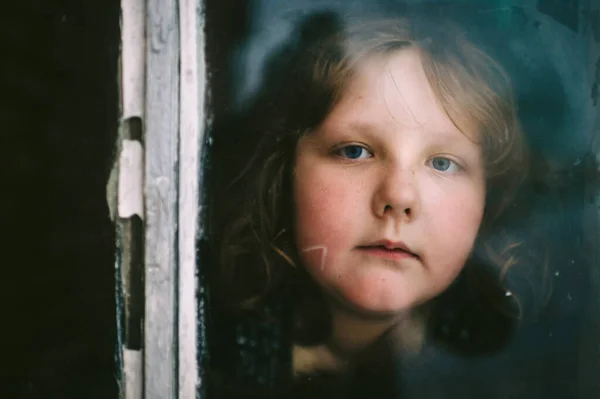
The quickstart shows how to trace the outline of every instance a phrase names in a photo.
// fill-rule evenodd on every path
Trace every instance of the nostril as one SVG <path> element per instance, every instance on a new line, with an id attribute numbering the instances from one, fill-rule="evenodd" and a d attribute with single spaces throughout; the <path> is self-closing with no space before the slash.
<path id="1" fill-rule="evenodd" d="M 406 216 L 410 216 L 411 214 L 411 210 L 410 208 L 406 208 L 404 211 L 404 212 Z"/>

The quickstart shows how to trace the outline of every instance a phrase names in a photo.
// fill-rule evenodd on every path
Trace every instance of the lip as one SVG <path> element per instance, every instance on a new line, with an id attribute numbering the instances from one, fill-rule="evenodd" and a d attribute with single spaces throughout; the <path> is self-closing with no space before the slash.
<path id="1" fill-rule="evenodd" d="M 382 240 L 366 245 L 357 247 L 358 250 L 364 253 L 374 256 L 386 259 L 397 261 L 404 259 L 413 259 L 418 257 L 408 246 L 401 241 Z"/>

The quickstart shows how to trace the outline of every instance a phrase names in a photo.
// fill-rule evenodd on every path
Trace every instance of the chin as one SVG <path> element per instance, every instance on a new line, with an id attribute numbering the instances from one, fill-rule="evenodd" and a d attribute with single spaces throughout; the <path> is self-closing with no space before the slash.
<path id="1" fill-rule="evenodd" d="M 393 318 L 406 313 L 418 306 L 418 302 L 410 301 L 384 305 L 380 303 L 373 303 L 369 301 L 345 298 L 337 295 L 334 298 L 336 305 L 341 307 L 357 316 L 367 319 L 382 320 Z"/>

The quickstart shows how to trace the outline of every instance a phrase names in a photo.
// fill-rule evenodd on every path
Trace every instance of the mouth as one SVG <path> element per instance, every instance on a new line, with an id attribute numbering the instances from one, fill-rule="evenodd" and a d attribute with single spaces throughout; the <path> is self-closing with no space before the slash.
<path id="1" fill-rule="evenodd" d="M 381 241 L 371 244 L 357 247 L 358 250 L 367 254 L 391 260 L 413 259 L 417 259 L 420 257 L 409 249 L 410 248 L 401 242 L 395 242 L 384 240 L 386 241 Z"/>

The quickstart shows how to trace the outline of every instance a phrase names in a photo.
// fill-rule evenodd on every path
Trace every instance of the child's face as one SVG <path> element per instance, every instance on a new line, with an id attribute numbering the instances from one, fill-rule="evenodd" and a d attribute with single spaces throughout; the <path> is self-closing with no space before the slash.
<path id="1" fill-rule="evenodd" d="M 416 49 L 405 49 L 385 58 L 375 58 L 364 63 L 339 104 L 333 109 L 319 129 L 303 137 L 297 147 L 294 181 L 296 243 L 303 265 L 326 292 L 346 305 L 368 313 L 385 314 L 405 311 L 432 298 L 447 288 L 461 271 L 472 249 L 483 216 L 485 191 L 485 178 L 481 150 L 473 140 L 476 132 L 470 132 L 471 139 L 457 129 L 438 104 L 425 75 Z"/>

